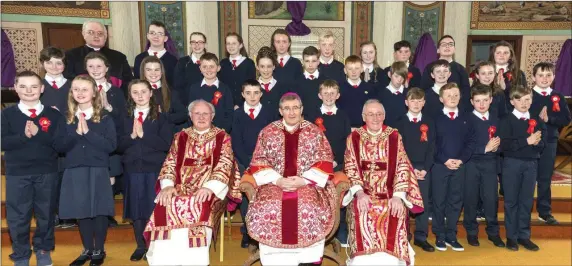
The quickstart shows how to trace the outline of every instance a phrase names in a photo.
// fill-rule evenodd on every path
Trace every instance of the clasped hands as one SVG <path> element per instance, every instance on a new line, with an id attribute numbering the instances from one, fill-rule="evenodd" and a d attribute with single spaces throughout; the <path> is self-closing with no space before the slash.
<path id="1" fill-rule="evenodd" d="M 39 129 L 37 125 L 35 125 L 33 121 L 29 120 L 26 122 L 25 131 L 25 136 L 29 138 L 30 138 L 36 135 L 37 134 Z"/>
<path id="2" fill-rule="evenodd" d="M 393 196 L 388 202 L 388 207 L 391 215 L 397 217 L 403 217 L 406 213 L 406 208 L 401 198 L 397 197 L 398 196 Z M 372 203 L 370 196 L 363 192 L 363 190 L 359 190 L 356 194 L 358 209 L 359 213 L 367 213 Z"/>
<path id="3" fill-rule="evenodd" d="M 76 133 L 80 135 L 84 135 L 88 133 L 89 131 L 89 129 L 85 118 L 83 115 L 79 115 L 78 125 L 76 131 Z"/>
<path id="4" fill-rule="evenodd" d="M 306 185 L 304 178 L 297 176 L 290 176 L 292 177 L 284 178 L 280 178 L 276 181 L 276 185 L 282 189 L 287 192 L 291 192 L 295 191 L 299 188 Z"/>
<path id="5" fill-rule="evenodd" d="M 155 199 L 155 203 L 156 203 L 162 206 L 168 206 L 171 202 L 172 197 L 180 195 L 179 194 L 174 186 L 167 186 L 160 191 Z M 208 188 L 203 187 L 196 192 L 194 196 L 196 201 L 200 204 L 211 199 L 213 195 L 213 191 Z"/>
<path id="6" fill-rule="evenodd" d="M 143 138 L 143 134 L 144 135 L 142 123 L 140 122 L 136 119 L 134 119 L 133 125 L 133 129 L 131 135 L 129 136 L 133 139 L 138 138 L 136 137 Z"/>

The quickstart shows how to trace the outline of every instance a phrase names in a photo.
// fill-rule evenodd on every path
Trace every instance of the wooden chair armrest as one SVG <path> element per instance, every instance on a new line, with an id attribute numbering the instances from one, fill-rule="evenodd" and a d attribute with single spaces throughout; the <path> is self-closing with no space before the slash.
<path id="1" fill-rule="evenodd" d="M 350 186 L 350 182 L 347 176 L 343 172 L 339 171 L 334 173 L 334 177 L 332 181 L 335 185 L 336 191 L 339 197 L 342 198 L 347 191 L 348 191 Z M 340 203 L 341 205 L 341 200 Z"/>
<path id="2" fill-rule="evenodd" d="M 253 176 L 248 174 L 245 174 L 242 178 L 240 183 L 239 188 L 241 192 L 245 193 L 245 194 L 249 201 L 251 201 L 254 196 L 256 192 L 256 186 L 257 188 L 256 182 Z"/>

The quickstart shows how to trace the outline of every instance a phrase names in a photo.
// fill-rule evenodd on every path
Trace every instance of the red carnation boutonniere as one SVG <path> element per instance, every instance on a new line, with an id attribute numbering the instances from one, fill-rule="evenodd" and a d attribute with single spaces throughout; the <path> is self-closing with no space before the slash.
<path id="1" fill-rule="evenodd" d="M 41 125 L 41 130 L 45 132 L 48 132 L 48 129 L 51 124 L 51 121 L 46 117 L 42 117 L 39 121 L 40 127 Z"/>
<path id="2" fill-rule="evenodd" d="M 509 82 L 512 81 L 513 76 L 512 73 L 513 72 L 507 72 L 506 75 Z"/>
<path id="3" fill-rule="evenodd" d="M 218 102 L 221 97 L 222 97 L 222 93 L 220 91 L 216 91 L 214 94 L 214 96 L 211 102 L 212 104 L 216 106 L 217 104 L 218 106 Z"/>
<path id="4" fill-rule="evenodd" d="M 315 120 L 315 124 L 319 127 L 320 130 L 324 132 L 325 130 L 326 132 L 326 129 L 323 124 L 324 121 L 323 120 L 321 117 L 319 117 Z"/>
<path id="5" fill-rule="evenodd" d="M 495 133 L 496 133 L 496 127 L 494 126 L 490 126 L 488 130 L 489 135 L 489 139 L 492 139 L 493 138 Z"/>
<path id="6" fill-rule="evenodd" d="M 536 127 L 537 123 L 535 119 L 529 119 L 528 122 L 529 126 L 527 130 L 527 133 L 532 134 L 534 133 L 534 128 Z"/>
<path id="7" fill-rule="evenodd" d="M 551 98 L 552 103 L 553 101 L 552 111 L 555 112 L 560 112 L 560 109 L 559 105 L 560 97 L 557 95 L 553 95 Z"/>
<path id="8" fill-rule="evenodd" d="M 420 127 L 421 134 L 420 141 L 423 142 L 427 142 L 428 140 L 427 131 L 428 133 L 428 126 L 426 124 L 422 124 Z"/>
<path id="9" fill-rule="evenodd" d="M 469 75 L 469 76 L 472 80 L 476 80 L 476 77 L 475 72 L 471 72 Z"/>
<path id="10" fill-rule="evenodd" d="M 408 71 L 407 78 L 408 83 L 413 77 L 413 73 L 409 72 Z"/>

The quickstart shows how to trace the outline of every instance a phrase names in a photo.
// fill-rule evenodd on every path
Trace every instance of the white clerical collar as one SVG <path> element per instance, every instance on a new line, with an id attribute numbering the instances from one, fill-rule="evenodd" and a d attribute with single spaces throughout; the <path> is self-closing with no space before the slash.
<path id="1" fill-rule="evenodd" d="M 191 59 L 193 63 L 198 64 L 196 63 L 200 61 L 200 58 L 197 58 L 193 52 L 191 55 Z"/>
<path id="2" fill-rule="evenodd" d="M 143 121 L 145 120 L 150 110 L 150 107 L 143 108 L 139 109 L 137 106 L 134 110 L 133 115 L 134 113 L 134 118 L 138 118 L 139 116 L 139 112 L 142 112 L 142 117 Z"/>
<path id="3" fill-rule="evenodd" d="M 508 64 L 502 65 L 497 64 L 495 65 L 496 67 L 496 72 L 499 73 L 497 72 L 501 70 L 499 69 L 503 69 L 503 71 L 505 74 L 508 70 Z"/>
<path id="4" fill-rule="evenodd" d="M 323 104 L 322 104 L 320 108 L 321 113 L 324 114 L 328 114 L 326 113 L 330 112 L 334 115 L 336 114 L 338 109 L 336 105 L 332 106 L 333 107 L 328 107 Z"/>
<path id="5" fill-rule="evenodd" d="M 450 117 L 450 112 L 454 112 L 455 113 L 453 118 L 457 118 L 458 116 L 458 108 L 456 108 L 453 110 L 449 109 L 446 107 L 443 108 L 443 113 L 448 117 Z"/>
<path id="6" fill-rule="evenodd" d="M 162 85 L 161 80 L 156 81 L 158 82 L 152 83 L 154 82 L 148 82 L 151 84 L 152 88 L 153 89 L 157 89 L 161 88 Z"/>
<path id="7" fill-rule="evenodd" d="M 383 132 L 383 128 L 382 128 L 377 132 L 372 132 L 368 127 L 367 132 L 371 135 L 376 136 L 382 133 Z"/>
<path id="8" fill-rule="evenodd" d="M 530 119 L 530 113 L 528 111 L 524 113 L 522 113 L 515 108 L 514 107 L 512 114 L 513 112 L 513 114 L 517 119 L 526 118 L 527 120 Z"/>
<path id="9" fill-rule="evenodd" d="M 93 47 L 87 44 L 86 45 L 86 46 L 94 50 L 94 51 L 98 51 L 102 49 L 100 48 Z"/>
<path id="10" fill-rule="evenodd" d="M 288 54 L 287 54 L 283 56 L 278 56 L 278 62 L 279 64 L 282 58 L 282 62 L 285 66 L 286 64 L 290 58 L 291 56 Z"/>
<path id="11" fill-rule="evenodd" d="M 61 73 L 59 76 L 55 77 L 53 77 L 48 74 L 46 74 L 44 78 L 50 85 L 51 86 L 55 80 L 55 82 L 57 87 L 60 88 L 67 82 L 67 80 Z"/>
<path id="12" fill-rule="evenodd" d="M 324 58 L 325 57 L 320 56 L 320 63 L 324 64 L 328 64 L 328 65 L 332 63 L 334 59 L 333 55 L 331 58 L 326 61 Z"/>
<path id="13" fill-rule="evenodd" d="M 265 90 L 264 84 L 271 84 L 268 86 L 268 90 L 271 91 L 274 86 L 275 86 L 277 82 L 278 81 L 273 78 L 272 78 L 269 83 L 268 81 L 267 83 L 263 82 L 262 78 L 258 78 L 260 79 L 258 80 L 261 85 L 263 90 Z"/>
<path id="14" fill-rule="evenodd" d="M 401 94 L 403 94 L 404 86 L 402 85 L 397 89 L 392 86 L 391 81 L 387 87 L 386 87 L 392 94 L 396 94 L 398 92 Z"/>
<path id="15" fill-rule="evenodd" d="M 483 116 L 484 118 L 485 116 L 486 120 L 489 120 L 489 111 L 488 111 L 484 114 L 482 114 L 475 109 L 474 111 L 473 109 L 473 114 L 479 118 L 479 119 L 483 120 Z"/>
<path id="16" fill-rule="evenodd" d="M 110 90 L 111 86 L 111 84 L 107 82 L 99 83 L 96 82 L 98 89 L 99 91 L 99 86 L 101 85 L 103 90 L 106 92 L 108 92 Z"/>
<path id="17" fill-rule="evenodd" d="M 165 48 L 161 49 L 163 50 L 158 51 L 154 51 L 150 49 L 148 50 L 148 54 L 151 56 L 158 56 L 156 57 L 160 58 L 167 52 Z M 156 55 L 154 54 L 157 53 Z"/>
<path id="18" fill-rule="evenodd" d="M 415 122 L 420 122 L 422 119 L 422 114 L 421 112 L 416 116 L 410 112 L 408 111 L 406 115 L 408 116 L 410 122 L 413 122 L 413 118 L 415 118 L 418 120 Z"/>
<path id="19" fill-rule="evenodd" d="M 229 59 L 229 60 L 231 63 L 231 64 L 238 66 L 247 58 L 240 54 L 237 55 L 239 56 L 234 57 L 230 56 Z M 236 60 L 234 64 L 233 64 L 233 60 Z"/>
<path id="20" fill-rule="evenodd" d="M 308 71 L 304 71 L 304 75 L 306 79 L 317 79 L 319 78 L 319 71 L 316 69 L 314 73 L 310 74 Z M 311 78 L 310 75 L 314 76 Z"/>
<path id="21" fill-rule="evenodd" d="M 210 128 L 200 131 L 193 127 L 193 131 L 198 134 L 201 135 L 207 133 L 210 129 Z"/>
<path id="22" fill-rule="evenodd" d="M 287 124 L 283 118 L 282 122 L 284 126 L 288 132 L 292 132 L 298 128 L 299 124 L 299 123 L 293 126 Z"/>
<path id="23" fill-rule="evenodd" d="M 374 63 L 369 64 L 363 63 L 363 66 L 364 72 L 370 73 L 372 72 L 374 67 L 373 64 Z"/>
<path id="24" fill-rule="evenodd" d="M 549 87 L 545 89 L 543 89 L 535 85 L 533 88 L 534 92 L 535 91 L 539 94 L 543 96 L 549 96 L 551 95 L 553 89 Z M 543 94 L 544 91 L 547 94 L 545 95 Z"/>
<path id="25" fill-rule="evenodd" d="M 440 88 L 445 85 L 443 84 L 444 85 L 439 85 L 435 83 L 432 88 L 432 89 L 438 96 L 440 93 Z"/>
<path id="26" fill-rule="evenodd" d="M 77 118 L 78 117 L 79 118 L 82 113 L 85 114 L 85 119 L 88 120 L 91 118 L 94 112 L 93 107 L 90 107 L 85 110 L 80 110 L 79 105 L 75 114 Z"/>
<path id="27" fill-rule="evenodd" d="M 361 79 L 356 83 L 358 84 L 354 84 L 350 79 L 347 79 L 347 82 L 352 86 L 358 86 L 358 88 L 361 83 Z"/>
<path id="28" fill-rule="evenodd" d="M 28 110 L 33 109 L 35 109 L 35 113 L 37 117 L 41 112 L 42 112 L 44 107 L 39 100 L 38 101 L 33 107 L 29 107 L 29 106 L 25 104 L 21 101 L 18 103 L 18 107 L 21 112 L 30 117 L 32 114 L 33 113 Z"/>
<path id="29" fill-rule="evenodd" d="M 213 85 L 217 87 L 218 89 L 219 85 L 219 81 L 218 78 L 211 84 L 210 85 L 205 81 L 207 80 L 203 78 L 201 85 L 201 87 L 205 85 L 209 86 L 213 86 Z"/>
<path id="30" fill-rule="evenodd" d="M 250 109 L 254 109 L 255 110 L 253 112 L 255 119 L 260 112 L 262 107 L 262 105 L 260 102 L 255 106 L 250 106 L 245 100 L 244 105 L 243 109 L 248 116 L 250 113 Z"/>

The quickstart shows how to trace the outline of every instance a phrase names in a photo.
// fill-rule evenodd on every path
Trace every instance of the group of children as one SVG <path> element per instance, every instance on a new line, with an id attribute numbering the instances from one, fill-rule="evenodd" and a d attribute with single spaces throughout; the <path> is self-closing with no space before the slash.
<path id="1" fill-rule="evenodd" d="M 19 104 L 2 111 L 2 148 L 5 152 L 7 184 L 7 217 L 13 248 L 11 258 L 18 265 L 28 265 L 31 256 L 29 230 L 33 207 L 37 225 L 33 249 L 39 265 L 51 265 L 50 251 L 54 248 L 54 218 L 77 220 L 84 250 L 70 265 L 102 265 L 105 258 L 104 244 L 109 217 L 115 215 L 112 186 L 117 176 L 123 176 L 124 218 L 132 221 L 137 245 L 130 259 L 135 262 L 144 258 L 147 246 L 142 233 L 153 209 L 155 195 L 154 186 L 174 133 L 190 125 L 187 107 L 193 100 L 202 99 L 212 103 L 216 114 L 212 124 L 231 133 L 233 147 L 241 172 L 249 166 L 259 132 L 271 122 L 279 119 L 278 102 L 283 93 L 294 92 L 301 96 L 304 117 L 323 130 L 333 150 L 335 171 L 343 171 L 346 137 L 356 128 L 363 126 L 362 106 L 368 99 L 378 99 L 386 107 L 385 124 L 399 130 L 420 185 L 426 211 L 415 218 L 414 244 L 426 251 L 433 251 L 434 247 L 427 242 L 429 214 L 431 215 L 437 250 L 464 250 L 457 240 L 457 222 L 463 207 L 468 244 L 478 246 L 477 212 L 484 208 L 489 239 L 497 246 L 504 247 L 497 220 L 498 182 L 504 190 L 505 220 L 508 249 L 518 250 L 518 243 L 530 250 L 539 250 L 530 240 L 530 220 L 535 180 L 539 187 L 538 209 L 541 218 L 550 224 L 557 223 L 550 212 L 550 184 L 556 149 L 557 129 L 570 123 L 570 113 L 562 95 L 550 88 L 554 75 L 554 65 L 540 62 L 533 70 L 535 86 L 532 90 L 522 86 L 524 77 L 518 69 L 510 43 L 500 42 L 493 50 L 491 61 L 477 64 L 472 88 L 463 66 L 453 61 L 454 39 L 446 34 L 438 43 L 440 58 L 422 72 L 409 62 L 411 47 L 407 41 L 396 42 L 394 48 L 395 63 L 383 70 L 376 62 L 377 49 L 373 41 L 360 45 L 360 56 L 351 55 L 342 63 L 333 58 L 334 37 L 330 32 L 320 36 L 319 49 L 310 46 L 303 50 L 302 61 L 290 56 L 291 38 L 285 30 L 277 29 L 272 36 L 271 45 L 260 49 L 255 62 L 248 57 L 241 36 L 235 33 L 226 35 L 226 58 L 219 61 L 216 55 L 206 52 L 206 35 L 196 32 L 191 34 L 191 55 L 176 60 L 165 50 L 166 28 L 161 22 L 154 22 L 148 27 L 149 50 L 137 56 L 135 65 L 136 79 L 129 83 L 126 98 L 122 90 L 108 83 L 109 61 L 99 52 L 89 53 L 84 60 L 88 74 L 75 77 L 72 82 L 63 77 L 65 53 L 50 46 L 41 52 L 40 61 L 47 73 L 43 79 L 33 72 L 25 71 L 17 75 L 15 88 L 20 98 Z M 347 227 L 343 219 L 337 236 L 343 244 L 347 244 Z M 241 246 L 246 247 L 250 240 L 244 227 Z M 244 199 L 240 210 L 245 217 L 248 202 Z"/>

